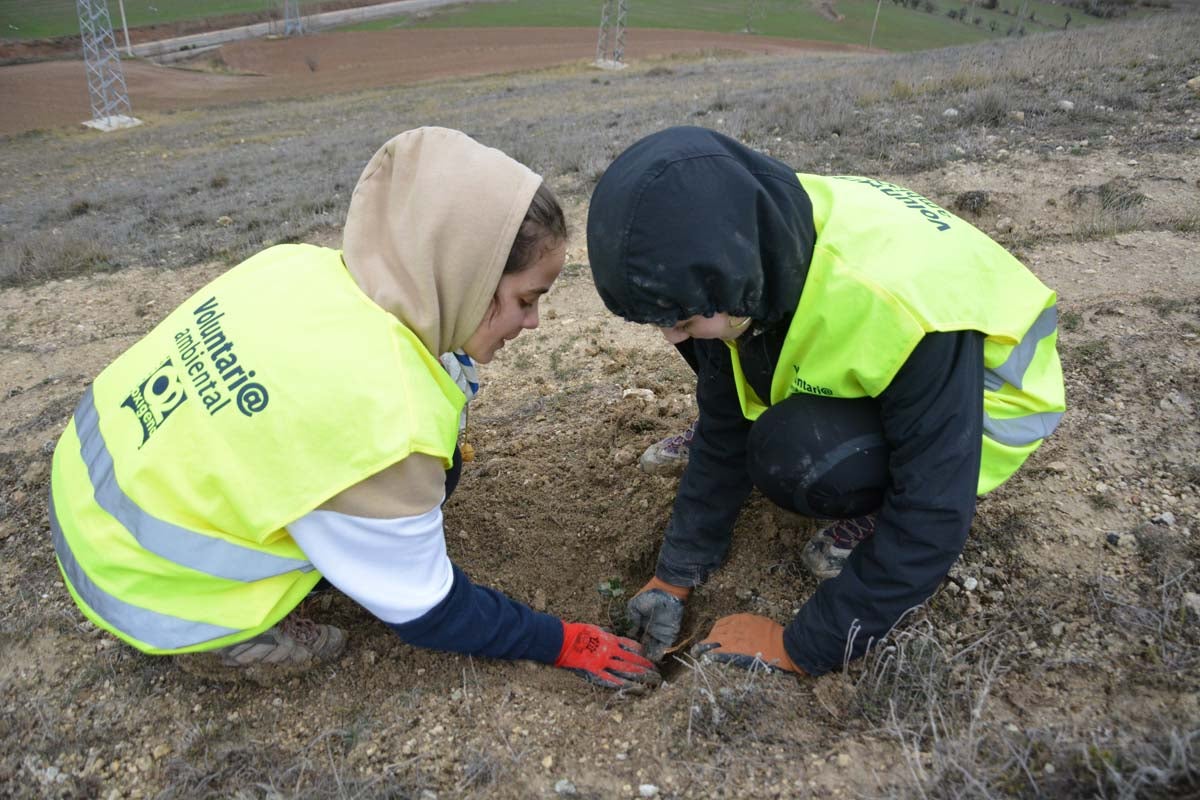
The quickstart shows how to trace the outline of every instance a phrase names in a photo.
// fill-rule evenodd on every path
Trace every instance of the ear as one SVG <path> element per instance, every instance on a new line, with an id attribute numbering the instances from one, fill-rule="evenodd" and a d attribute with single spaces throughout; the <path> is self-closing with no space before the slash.
<path id="1" fill-rule="evenodd" d="M 484 316 L 483 321 L 485 323 L 490 321 L 498 311 L 500 305 L 499 290 L 498 288 L 489 302 L 489 304 Z"/>

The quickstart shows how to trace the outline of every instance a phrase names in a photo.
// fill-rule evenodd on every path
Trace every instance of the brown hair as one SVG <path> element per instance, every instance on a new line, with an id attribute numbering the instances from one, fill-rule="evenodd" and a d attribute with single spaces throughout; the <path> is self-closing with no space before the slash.
<path id="1" fill-rule="evenodd" d="M 517 273 L 531 265 L 550 247 L 566 241 L 568 234 L 564 213 L 554 192 L 544 181 L 537 190 L 519 228 L 503 270 L 503 274 Z"/>

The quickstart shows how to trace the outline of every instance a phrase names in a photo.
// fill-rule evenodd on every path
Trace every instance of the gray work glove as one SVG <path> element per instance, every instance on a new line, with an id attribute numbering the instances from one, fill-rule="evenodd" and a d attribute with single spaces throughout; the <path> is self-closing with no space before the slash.
<path id="1" fill-rule="evenodd" d="M 661 661 L 669 648 L 674 644 L 679 635 L 684 613 L 684 602 L 690 594 L 690 588 L 670 585 L 654 577 L 629 600 L 626 609 L 628 620 L 627 635 L 643 643 L 645 657 L 656 663 Z"/>

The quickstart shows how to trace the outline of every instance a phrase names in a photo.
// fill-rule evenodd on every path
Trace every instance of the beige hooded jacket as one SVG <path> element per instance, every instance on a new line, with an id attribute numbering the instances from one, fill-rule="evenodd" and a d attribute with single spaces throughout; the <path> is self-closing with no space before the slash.
<path id="1" fill-rule="evenodd" d="M 513 242 L 542 178 L 500 151 L 482 145 L 461 132 L 429 126 L 405 132 L 388 141 L 368 162 L 353 192 L 343 236 L 343 258 L 348 270 L 369 298 L 394 315 L 419 338 L 434 357 L 463 346 L 483 320 L 498 285 Z M 357 516 L 386 519 L 421 514 L 437 506 L 444 499 L 444 465 L 436 458 L 415 454 L 329 500 L 321 508 Z"/>

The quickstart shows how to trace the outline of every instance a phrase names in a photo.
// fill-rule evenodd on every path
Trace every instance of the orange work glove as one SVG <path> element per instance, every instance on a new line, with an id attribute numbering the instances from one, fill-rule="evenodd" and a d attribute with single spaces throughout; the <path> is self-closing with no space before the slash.
<path id="1" fill-rule="evenodd" d="M 716 622 L 707 637 L 692 648 L 693 656 L 730 664 L 748 669 L 756 663 L 764 664 L 772 669 L 799 674 L 805 674 L 788 656 L 783 643 L 784 626 L 764 617 L 752 614 L 743 613 L 723 617 Z"/>
<path id="2" fill-rule="evenodd" d="M 626 613 L 629 623 L 625 633 L 643 642 L 646 657 L 655 662 L 661 661 L 667 649 L 673 645 L 679 634 L 684 613 L 684 603 L 690 594 L 691 588 L 674 586 L 654 577 L 627 602 Z"/>

